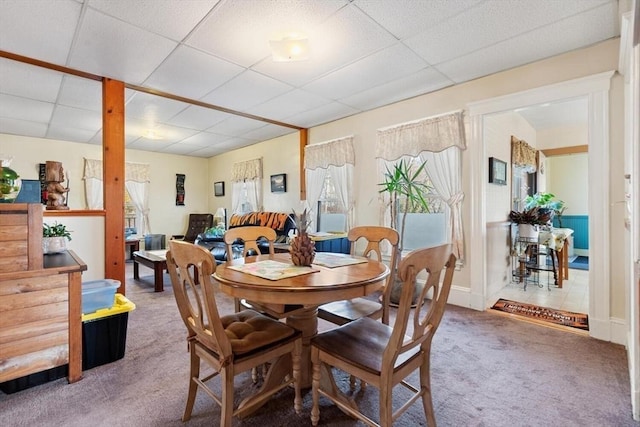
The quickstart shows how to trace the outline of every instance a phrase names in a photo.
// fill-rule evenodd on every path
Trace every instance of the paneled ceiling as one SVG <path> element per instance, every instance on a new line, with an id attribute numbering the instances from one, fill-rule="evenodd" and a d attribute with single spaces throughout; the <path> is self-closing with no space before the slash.
<path id="1" fill-rule="evenodd" d="M 206 157 L 321 124 L 590 45 L 619 36 L 618 0 L 159 0 L 0 0 L 0 50 L 198 101 L 200 106 L 131 89 L 126 90 L 126 148 Z M 101 83 L 0 57 L 0 133 L 101 144 Z M 303 33 L 309 38 L 310 59 L 298 62 L 273 62 L 268 41 L 292 32 Z M 211 109 L 208 104 L 271 120 L 267 122 Z"/>

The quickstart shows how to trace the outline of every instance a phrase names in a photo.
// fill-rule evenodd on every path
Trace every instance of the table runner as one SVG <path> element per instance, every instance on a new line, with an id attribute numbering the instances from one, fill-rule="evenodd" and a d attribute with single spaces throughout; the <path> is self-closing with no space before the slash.
<path id="1" fill-rule="evenodd" d="M 368 262 L 366 258 L 358 257 L 351 256 L 346 254 L 332 253 L 326 252 L 317 252 L 314 259 L 313 264 L 324 266 L 329 268 L 333 268 L 338 267 L 362 263 Z"/>

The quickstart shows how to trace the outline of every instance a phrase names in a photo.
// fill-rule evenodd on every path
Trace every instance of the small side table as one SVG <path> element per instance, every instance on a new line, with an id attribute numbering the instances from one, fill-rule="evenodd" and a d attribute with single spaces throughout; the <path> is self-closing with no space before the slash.
<path id="1" fill-rule="evenodd" d="M 129 255 L 128 260 L 133 261 L 133 253 L 140 250 L 140 240 L 138 239 L 132 240 L 134 239 L 130 240 L 125 240 L 125 252 L 128 247 L 129 249 Z"/>

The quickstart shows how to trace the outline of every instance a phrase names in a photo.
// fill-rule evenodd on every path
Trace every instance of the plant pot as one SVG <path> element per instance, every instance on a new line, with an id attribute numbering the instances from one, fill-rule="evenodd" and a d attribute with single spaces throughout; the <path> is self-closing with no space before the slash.
<path id="1" fill-rule="evenodd" d="M 394 307 L 398 307 L 400 300 L 401 295 L 403 282 L 399 278 L 395 277 L 392 282 L 391 286 L 392 286 L 390 293 L 390 305 Z M 424 283 L 418 282 L 414 288 L 411 303 L 411 307 L 415 307 L 417 303 L 418 298 L 422 290 Z"/>
<path id="2" fill-rule="evenodd" d="M 67 250 L 66 243 L 67 239 L 64 237 L 43 237 L 42 241 L 43 253 L 46 254 L 54 254 L 63 252 Z"/>
<path id="3" fill-rule="evenodd" d="M 520 238 L 525 238 L 535 240 L 539 239 L 538 238 L 539 233 L 537 225 L 527 224 L 518 224 L 518 233 Z"/>

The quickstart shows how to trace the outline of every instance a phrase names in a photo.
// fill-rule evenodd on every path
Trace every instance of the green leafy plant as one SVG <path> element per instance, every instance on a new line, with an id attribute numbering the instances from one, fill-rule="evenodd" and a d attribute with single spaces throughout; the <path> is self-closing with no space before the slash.
<path id="1" fill-rule="evenodd" d="M 411 164 L 403 159 L 396 163 L 391 170 L 387 167 L 384 176 L 384 182 L 377 184 L 382 187 L 378 193 L 388 193 L 390 198 L 389 204 L 391 219 L 391 226 L 397 229 L 398 219 L 398 214 L 402 211 L 402 218 L 399 232 L 400 236 L 399 248 L 399 252 L 402 253 L 402 245 L 405 228 L 407 213 L 417 211 L 424 213 L 430 213 L 430 207 L 425 195 L 431 191 L 431 187 L 425 183 L 422 175 L 427 162 L 425 161 L 414 170 Z"/>
<path id="2" fill-rule="evenodd" d="M 543 211 L 538 207 L 533 207 L 533 208 L 525 210 L 521 212 L 517 211 L 511 211 L 509 215 L 509 219 L 514 223 L 519 224 L 542 225 L 547 224 L 551 219 L 551 214 L 547 211 Z"/>
<path id="3" fill-rule="evenodd" d="M 56 222 L 53 225 L 43 224 L 43 237 L 64 237 L 68 239 L 66 240 L 71 240 L 70 230 L 68 230 L 64 224 L 60 224 Z"/>
<path id="4" fill-rule="evenodd" d="M 545 192 L 540 192 L 531 196 L 527 196 L 524 201 L 524 209 L 531 209 L 537 207 L 543 209 L 549 209 L 559 214 L 564 208 L 564 201 L 556 199 L 554 194 Z"/>

